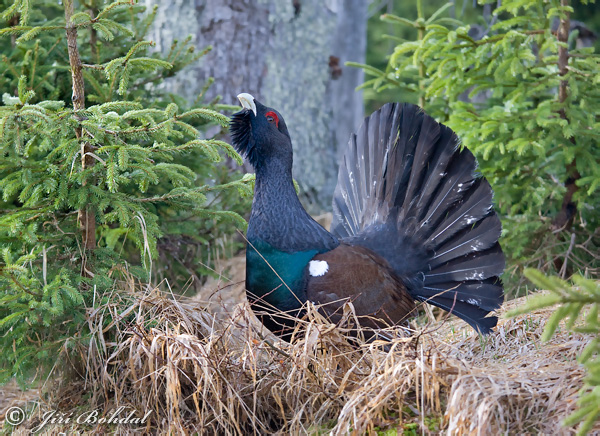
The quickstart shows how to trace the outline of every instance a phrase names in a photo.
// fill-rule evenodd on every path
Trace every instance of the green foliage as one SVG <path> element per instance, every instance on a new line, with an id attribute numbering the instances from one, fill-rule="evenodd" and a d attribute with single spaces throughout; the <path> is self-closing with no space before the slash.
<path id="1" fill-rule="evenodd" d="M 466 0 L 452 4 L 448 3 L 444 0 L 430 0 L 419 4 L 415 2 L 399 0 L 391 0 L 383 2 L 371 2 L 369 9 L 369 18 L 367 30 L 367 46 L 366 61 L 369 66 L 382 71 L 386 70 L 388 59 L 397 44 L 418 38 L 418 28 L 413 25 L 414 21 L 421 16 L 430 17 L 444 5 L 444 13 L 442 17 L 446 20 L 459 19 L 470 22 L 479 20 L 482 12 L 474 7 L 472 0 Z M 418 95 L 402 86 L 398 87 L 387 88 L 385 93 L 377 92 L 376 88 L 367 85 L 363 90 L 366 108 L 366 113 L 370 113 L 380 107 L 382 103 L 400 101 L 418 104 Z M 403 20 L 409 21 L 411 25 L 399 25 Z"/>
<path id="2" fill-rule="evenodd" d="M 558 59 L 559 44 L 551 24 L 573 10 L 569 7 L 562 7 L 559 1 L 508 0 L 493 12 L 495 20 L 481 39 L 473 39 L 471 32 L 473 25 L 447 16 L 449 4 L 425 16 L 421 7 L 417 20 L 411 20 L 387 14 L 382 17 L 385 21 L 418 31 L 415 38 L 397 43 L 385 69 L 361 66 L 371 78 L 363 85 L 379 92 L 394 92 L 400 89 L 424 106 L 427 112 L 452 128 L 479 160 L 481 171 L 494 187 L 496 204 L 503 216 L 504 228 L 503 244 L 513 266 L 533 259 L 550 270 L 560 264 L 554 261 L 569 248 L 570 234 L 560 233 L 551 239 L 545 238 L 553 219 L 561 209 L 566 190 L 563 183 L 578 172 L 577 187 L 573 200 L 577 207 L 575 250 L 580 261 L 578 267 L 584 267 L 598 261 L 579 247 L 600 224 L 600 213 L 594 204 L 600 190 L 600 150 L 597 146 L 600 129 L 599 57 L 592 48 L 574 48 L 575 33 L 570 36 L 568 67 L 564 75 L 560 74 Z M 567 98 L 561 102 L 558 90 L 562 80 L 567 82 Z M 596 234 L 591 243 L 594 251 L 599 242 Z"/>
<path id="3" fill-rule="evenodd" d="M 600 416 L 600 320 L 598 316 L 600 304 L 600 282 L 575 275 L 570 283 L 553 276 L 546 276 L 534 269 L 526 269 L 525 273 L 528 279 L 540 289 L 546 289 L 550 293 L 536 296 L 528 300 L 526 304 L 509 312 L 507 316 L 515 316 L 527 313 L 534 310 L 560 304 L 547 322 L 542 339 L 547 342 L 564 321 L 564 329 L 588 335 L 591 339 L 580 355 L 579 360 L 586 368 L 587 374 L 585 381 L 585 386 L 578 401 L 579 409 L 566 419 L 564 425 L 573 426 L 580 424 L 577 433 L 581 436 L 589 433 Z"/>
<path id="4" fill-rule="evenodd" d="M 200 95 L 192 106 L 186 99 L 161 92 L 159 82 L 200 58 L 205 52 L 197 53 L 187 40 L 174 43 L 166 57 L 149 51 L 152 43 L 142 40 L 156 13 L 144 14 L 144 9 L 130 1 L 109 2 L 94 0 L 74 11 L 69 23 L 77 28 L 85 91 L 85 110 L 74 111 L 70 101 L 73 91 L 66 40 L 64 4 L 46 0 L 0 0 L 3 12 L 0 18 L 0 89 L 4 90 L 0 112 L 0 344 L 5 352 L 0 358 L 0 383 L 14 376 L 23 383 L 36 370 L 40 376 L 55 360 L 59 350 L 72 347 L 70 339 L 86 340 L 85 310 L 99 303 L 98 299 L 119 280 L 122 267 L 145 281 L 155 277 L 188 280 L 190 267 L 196 275 L 210 269 L 211 249 L 207 235 L 218 239 L 246 224 L 237 212 L 245 209 L 245 198 L 251 197 L 251 177 L 233 180 L 225 170 L 214 165 L 226 156 L 238 162 L 242 160 L 226 142 L 204 136 L 205 124 L 229 125 L 216 102 L 203 106 Z M 95 217 L 97 246 L 92 250 L 83 248 L 79 214 L 90 209 Z M 183 262 L 158 265 L 153 260 L 186 253 L 195 247 Z"/>

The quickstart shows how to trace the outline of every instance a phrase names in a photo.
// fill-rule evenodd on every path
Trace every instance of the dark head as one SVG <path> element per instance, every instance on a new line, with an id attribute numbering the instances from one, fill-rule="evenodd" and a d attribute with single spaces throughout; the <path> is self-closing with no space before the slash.
<path id="1" fill-rule="evenodd" d="M 242 93 L 237 96 L 244 109 L 237 113 L 233 114 L 230 124 L 233 145 L 242 156 L 247 158 L 257 172 L 266 162 L 277 161 L 279 165 L 283 164 L 291 170 L 292 160 L 292 149 L 290 136 L 284 120 L 279 112 L 262 104 L 254 99 L 250 94 Z"/>

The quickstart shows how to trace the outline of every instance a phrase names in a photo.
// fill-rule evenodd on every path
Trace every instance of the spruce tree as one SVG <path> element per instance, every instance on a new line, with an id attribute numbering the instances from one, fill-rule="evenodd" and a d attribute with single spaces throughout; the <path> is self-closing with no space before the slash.
<path id="1" fill-rule="evenodd" d="M 201 57 L 188 40 L 174 43 L 166 57 L 151 51 L 152 43 L 143 38 L 153 19 L 153 12 L 146 14 L 144 8 L 129 0 L 109 1 L 98 0 L 53 2 L 49 0 L 0 0 L 3 11 L 0 16 L 0 89 L 4 90 L 0 112 L 0 292 L 0 345 L 4 351 L 0 359 L 0 382 L 15 376 L 22 383 L 41 367 L 48 370 L 61 350 L 86 337 L 85 310 L 101 303 L 105 292 L 113 289 L 123 270 L 149 283 L 171 265 L 157 267 L 158 241 L 171 240 L 207 245 L 202 235 L 220 233 L 246 224 L 235 210 L 241 202 L 239 194 L 250 195 L 250 178 L 225 180 L 224 171 L 213 164 L 228 156 L 241 163 L 241 159 L 228 143 L 204 136 L 202 127 L 209 123 L 228 126 L 217 100 L 203 104 L 201 94 L 191 106 L 182 97 L 161 93 L 159 83 Z M 208 254 L 201 254 L 195 260 L 206 261 Z"/>

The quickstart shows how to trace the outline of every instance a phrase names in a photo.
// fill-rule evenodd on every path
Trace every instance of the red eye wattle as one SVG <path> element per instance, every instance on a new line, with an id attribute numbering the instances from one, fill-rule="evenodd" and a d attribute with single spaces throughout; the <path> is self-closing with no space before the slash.
<path id="1" fill-rule="evenodd" d="M 275 123 L 276 127 L 278 127 L 279 121 L 278 115 L 273 112 L 274 111 L 270 111 L 265 114 L 265 116 L 266 118 L 269 123 Z"/>

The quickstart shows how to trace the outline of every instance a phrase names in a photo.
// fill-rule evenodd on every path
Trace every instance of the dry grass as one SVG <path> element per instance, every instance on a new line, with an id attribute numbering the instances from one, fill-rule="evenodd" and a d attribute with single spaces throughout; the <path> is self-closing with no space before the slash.
<path id="1" fill-rule="evenodd" d="M 463 366 L 452 382 L 445 413 L 448 434 L 496 434 L 507 432 L 511 434 L 535 433 L 552 434 L 569 434 L 575 431 L 561 427 L 561 421 L 575 409 L 578 392 L 583 385 L 584 369 L 576 360 L 591 338 L 561 330 L 548 342 L 542 344 L 540 340 L 546 321 L 553 309 L 544 309 L 513 319 L 501 320 L 495 333 L 482 340 L 478 340 L 471 334 L 460 339 L 458 334 L 449 334 L 445 337 L 447 357 L 458 360 Z M 523 304 L 523 298 L 506 303 L 503 312 Z"/>
<path id="2" fill-rule="evenodd" d="M 496 333 L 483 339 L 456 319 L 433 323 L 408 338 L 401 330 L 388 345 L 348 337 L 344 332 L 354 324 L 351 309 L 342 325 L 330 325 L 311 306 L 293 344 L 282 342 L 263 329 L 246 304 L 213 300 L 208 311 L 206 302 L 176 299 L 165 290 L 136 288 L 129 282 L 126 293 L 113 294 L 107 303 L 89 313 L 89 327 L 93 334 L 92 343 L 78 348 L 79 357 L 72 366 L 79 369 L 80 381 L 55 386 L 48 402 L 39 409 L 40 416 L 46 408 L 112 410 L 121 405 L 138 410 L 140 416 L 152 409 L 151 419 L 141 429 L 131 425 L 87 427 L 88 432 L 200 434 L 363 434 L 388 429 L 413 429 L 420 433 L 444 431 L 450 434 L 472 434 L 527 433 L 568 434 L 573 431 L 560 427 L 561 420 L 573 410 L 584 372 L 575 360 L 586 343 L 585 337 L 560 330 L 548 344 L 539 341 L 549 309 L 511 320 L 501 320 Z M 86 430 L 79 426 L 62 425 L 61 430 Z M 507 304 L 507 309 L 521 303 L 517 300 Z M 26 427 L 32 428 L 40 421 L 33 420 Z"/>

